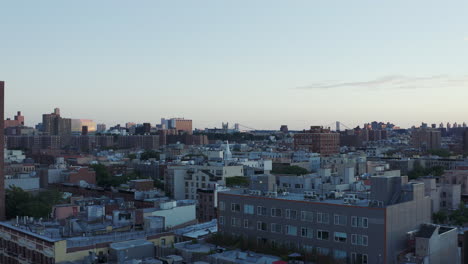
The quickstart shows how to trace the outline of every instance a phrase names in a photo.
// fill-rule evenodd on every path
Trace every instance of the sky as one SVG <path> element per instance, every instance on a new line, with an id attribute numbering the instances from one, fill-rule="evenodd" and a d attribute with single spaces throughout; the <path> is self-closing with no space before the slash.
<path id="1" fill-rule="evenodd" d="M 303 129 L 313 125 L 329 125 L 339 120 L 349 128 L 376 120 L 407 127 L 413 124 L 468 121 L 468 1 L 412 0 L 377 1 L 373 0 L 287 0 L 183 0 L 158 1 L 88 0 L 73 1 L 53 0 L 0 0 L 0 80 L 6 81 L 6 117 L 12 117 L 20 109 L 26 117 L 26 123 L 31 126 L 41 121 L 42 114 L 52 112 L 55 107 L 61 108 L 62 116 L 74 118 L 86 118 L 110 125 L 132 121 L 158 123 L 162 117 L 183 117 L 192 119 L 195 128 L 220 127 L 222 122 L 238 123 L 255 129 L 277 129 L 284 124 L 291 129 Z"/>

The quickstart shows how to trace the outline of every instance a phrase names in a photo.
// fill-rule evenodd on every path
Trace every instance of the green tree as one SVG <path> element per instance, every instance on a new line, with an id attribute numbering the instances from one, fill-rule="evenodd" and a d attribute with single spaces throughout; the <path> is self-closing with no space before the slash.
<path id="1" fill-rule="evenodd" d="M 241 186 L 245 187 L 249 186 L 250 182 L 249 178 L 244 176 L 237 176 L 233 177 L 230 177 L 226 178 L 226 186 L 231 187 L 237 186 Z"/>
<path id="2" fill-rule="evenodd" d="M 140 155 L 140 160 L 145 160 L 154 159 L 159 160 L 160 158 L 160 153 L 153 150 L 148 150 L 144 152 Z"/>
<path id="3" fill-rule="evenodd" d="M 449 150 L 443 149 L 436 149 L 432 150 L 429 150 L 428 152 L 429 154 L 441 157 L 449 157 L 451 156 L 451 152 Z"/>
<path id="4" fill-rule="evenodd" d="M 33 195 L 16 186 L 12 186 L 7 190 L 6 195 L 7 195 L 6 200 L 7 218 L 13 218 L 17 216 L 29 216 L 37 218 L 43 217 L 44 218 L 49 217 L 53 206 L 62 202 L 63 202 L 63 193 L 56 190 L 47 190 L 39 193 L 35 195 Z"/>
<path id="5" fill-rule="evenodd" d="M 434 223 L 437 224 L 444 224 L 446 221 L 448 216 L 445 212 L 441 211 L 440 212 L 434 213 L 432 217 Z"/>
<path id="6" fill-rule="evenodd" d="M 282 167 L 274 169 L 273 169 L 272 173 L 276 174 L 280 174 L 297 175 L 304 175 L 309 173 L 307 169 L 297 166 L 285 166 L 287 167 Z"/>

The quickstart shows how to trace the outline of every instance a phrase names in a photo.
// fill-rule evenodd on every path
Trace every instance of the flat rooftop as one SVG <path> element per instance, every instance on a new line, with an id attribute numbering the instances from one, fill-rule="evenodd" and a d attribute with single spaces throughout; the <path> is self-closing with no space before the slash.
<path id="1" fill-rule="evenodd" d="M 271 199 L 285 200 L 294 201 L 299 201 L 315 203 L 335 205 L 352 206 L 369 207 L 370 199 L 358 199 L 355 203 L 349 204 L 351 203 L 346 203 L 344 198 L 336 199 L 322 199 L 324 200 L 317 199 L 313 199 L 305 198 L 303 193 L 295 193 L 279 194 L 275 197 L 263 195 L 253 195 L 249 193 L 249 190 L 245 189 L 238 189 L 222 192 L 220 194 L 236 195 L 248 197 L 262 198 Z M 350 192 L 345 194 L 356 194 L 360 197 L 369 195 L 366 193 Z"/>

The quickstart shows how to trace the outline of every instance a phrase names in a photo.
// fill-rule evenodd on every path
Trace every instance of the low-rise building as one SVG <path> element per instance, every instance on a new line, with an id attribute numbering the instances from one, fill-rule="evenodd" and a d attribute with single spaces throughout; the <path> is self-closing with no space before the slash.
<path id="1" fill-rule="evenodd" d="M 378 176 L 372 177 L 372 191 L 370 196 L 366 193 L 345 193 L 342 198 L 329 198 L 310 192 L 299 194 L 274 192 L 274 188 L 267 191 L 255 190 L 234 190 L 219 193 L 219 229 L 222 234 L 236 237 L 241 236 L 265 246 L 284 246 L 294 250 L 314 251 L 322 255 L 330 255 L 339 260 L 354 261 L 362 260 L 362 263 L 395 263 L 399 252 L 406 248 L 406 233 L 417 228 L 423 223 L 431 222 L 431 211 L 430 198 L 424 195 L 424 183 L 405 183 L 400 176 L 394 176 Z"/>

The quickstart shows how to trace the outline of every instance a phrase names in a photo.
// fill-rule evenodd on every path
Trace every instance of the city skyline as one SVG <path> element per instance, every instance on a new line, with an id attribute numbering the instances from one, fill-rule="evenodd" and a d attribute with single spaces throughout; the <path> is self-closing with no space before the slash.
<path id="1" fill-rule="evenodd" d="M 238 123 L 258 129 L 277 129 L 284 123 L 292 129 L 304 129 L 312 125 L 327 125 L 338 120 L 351 127 L 375 120 L 388 121 L 402 127 L 409 127 L 420 123 L 463 122 L 468 108 L 463 100 L 467 95 L 468 74 L 465 69 L 468 58 L 467 3 L 463 2 L 447 5 L 438 1 L 396 1 L 380 3 L 365 1 L 346 3 L 335 1 L 321 2 L 240 1 L 233 3 L 187 1 L 183 3 L 143 1 L 138 6 L 124 1 L 86 1 L 75 4 L 56 1 L 46 1 L 25 6 L 18 2 L 2 3 L 3 21 L 0 27 L 4 40 L 0 49 L 2 78 L 6 83 L 6 117 L 12 117 L 20 109 L 26 117 L 26 124 L 31 125 L 39 122 L 43 113 L 48 113 L 55 107 L 61 107 L 64 116 L 72 118 L 87 118 L 110 125 L 132 121 L 157 123 L 163 117 L 178 116 L 193 119 L 195 128 L 220 126 L 221 122 Z"/>

